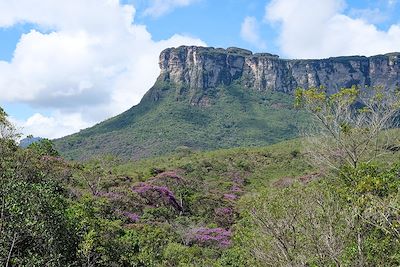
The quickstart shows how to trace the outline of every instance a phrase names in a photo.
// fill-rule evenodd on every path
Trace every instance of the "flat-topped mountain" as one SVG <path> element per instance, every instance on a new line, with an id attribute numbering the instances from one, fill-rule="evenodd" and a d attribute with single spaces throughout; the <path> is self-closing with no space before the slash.
<path id="1" fill-rule="evenodd" d="M 160 54 L 160 63 L 161 73 L 159 79 L 177 84 L 184 84 L 193 90 L 214 88 L 221 85 L 230 85 L 235 82 L 239 82 L 245 88 L 254 89 L 262 91 L 271 90 L 283 92 L 292 92 L 299 87 L 303 88 L 324 86 L 333 92 L 343 87 L 350 87 L 354 85 L 369 86 L 384 85 L 390 87 L 397 86 L 399 82 L 400 66 L 400 53 L 395 53 L 370 57 L 358 56 L 340 57 L 315 60 L 294 60 L 280 59 L 279 56 L 265 53 L 254 54 L 250 51 L 237 48 L 219 49 L 200 47 L 183 47 L 166 49 Z"/>
<path id="2" fill-rule="evenodd" d="M 211 149 L 241 146 L 251 146 L 264 145 L 295 137 L 298 132 L 298 128 L 308 118 L 301 112 L 292 108 L 292 93 L 298 87 L 306 88 L 324 86 L 331 94 L 342 88 L 354 85 L 365 86 L 383 86 L 392 88 L 400 85 L 400 53 L 394 53 L 369 57 L 360 56 L 340 57 L 316 60 L 282 59 L 278 56 L 266 53 L 254 54 L 250 51 L 238 48 L 223 49 L 206 47 L 183 46 L 176 48 L 170 48 L 163 51 L 160 56 L 160 74 L 154 86 L 148 91 L 139 104 L 119 115 L 78 133 L 56 140 L 56 145 L 64 155 L 74 158 L 85 158 L 100 154 L 110 153 L 128 158 L 137 158 L 163 154 L 173 151 L 183 146 L 193 149 Z"/>

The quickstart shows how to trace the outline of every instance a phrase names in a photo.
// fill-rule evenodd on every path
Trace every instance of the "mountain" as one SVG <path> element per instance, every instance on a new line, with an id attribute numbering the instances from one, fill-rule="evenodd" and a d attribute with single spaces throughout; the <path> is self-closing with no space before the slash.
<path id="1" fill-rule="evenodd" d="M 357 56 L 322 59 L 296 60 L 281 59 L 276 55 L 265 53 L 254 54 L 250 51 L 238 48 L 225 49 L 206 47 L 183 46 L 164 50 L 160 56 L 160 74 L 155 84 L 145 95 L 139 104 L 119 115 L 75 134 L 56 140 L 55 144 L 64 156 L 75 159 L 83 159 L 102 154 L 112 154 L 133 159 L 165 154 L 184 147 L 192 149 L 211 149 L 244 146 L 258 146 L 274 143 L 295 137 L 299 129 L 308 119 L 304 113 L 293 108 L 293 92 L 298 87 L 307 88 L 317 86 L 325 86 L 330 94 L 344 87 L 355 85 L 364 86 L 377 86 L 382 85 L 392 89 L 400 84 L 400 53 L 394 53 L 369 57 Z"/>
<path id="2" fill-rule="evenodd" d="M 29 136 L 20 140 L 19 145 L 20 147 L 25 148 L 32 144 L 33 143 L 41 141 L 44 138 L 38 137 Z"/>
<path id="3" fill-rule="evenodd" d="M 220 49 L 197 47 L 178 47 L 164 50 L 160 56 L 161 80 L 181 85 L 185 85 L 193 92 L 203 92 L 210 88 L 214 88 L 220 85 L 230 85 L 235 82 L 239 82 L 244 89 L 254 89 L 260 91 L 275 91 L 291 93 L 298 87 L 306 88 L 324 85 L 332 93 L 343 87 L 349 87 L 353 85 L 368 86 L 384 85 L 390 87 L 398 86 L 400 82 L 400 53 L 394 53 L 370 57 L 358 56 L 340 57 L 317 60 L 294 60 L 280 59 L 279 56 L 266 53 L 260 53 L 254 54 L 250 51 L 237 48 Z"/>

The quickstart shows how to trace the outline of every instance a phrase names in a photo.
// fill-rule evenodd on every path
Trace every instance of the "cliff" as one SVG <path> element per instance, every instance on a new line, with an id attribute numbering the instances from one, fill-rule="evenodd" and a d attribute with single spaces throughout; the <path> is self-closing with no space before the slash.
<path id="1" fill-rule="evenodd" d="M 254 54 L 247 50 L 236 48 L 220 49 L 200 47 L 178 47 L 164 50 L 160 56 L 160 74 L 154 86 L 148 91 L 139 104 L 119 115 L 80 132 L 55 141 L 58 149 L 63 155 L 73 159 L 87 159 L 98 155 L 111 154 L 131 159 L 136 159 L 170 153 L 183 146 L 196 150 L 208 150 L 246 146 L 262 146 L 297 137 L 300 130 L 309 119 L 308 114 L 293 108 L 293 99 L 292 92 L 298 87 L 305 88 L 324 85 L 330 92 L 335 92 L 340 88 L 354 85 L 395 87 L 400 84 L 400 53 L 395 53 L 370 57 L 357 56 L 332 58 L 317 60 L 287 60 L 271 54 Z"/>
<path id="2" fill-rule="evenodd" d="M 228 85 L 237 82 L 244 87 L 262 91 L 270 90 L 291 93 L 298 87 L 306 88 L 324 86 L 332 93 L 343 87 L 351 87 L 352 85 L 367 86 L 383 85 L 387 87 L 394 87 L 399 85 L 400 77 L 400 53 L 394 53 L 369 57 L 359 56 L 341 57 L 313 60 L 292 60 L 282 59 L 275 55 L 265 53 L 255 54 L 247 50 L 236 48 L 220 49 L 201 47 L 192 47 L 183 46 L 176 48 L 170 48 L 163 51 L 160 56 L 160 66 L 161 72 L 159 80 L 170 82 L 188 87 L 193 90 L 205 90 L 222 85 Z"/>

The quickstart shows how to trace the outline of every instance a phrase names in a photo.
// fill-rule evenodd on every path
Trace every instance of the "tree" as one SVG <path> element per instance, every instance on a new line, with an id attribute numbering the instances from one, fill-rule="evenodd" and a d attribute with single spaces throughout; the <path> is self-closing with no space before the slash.
<path id="1" fill-rule="evenodd" d="M 40 141 L 34 142 L 28 146 L 28 149 L 34 150 L 36 153 L 42 156 L 47 156 L 56 157 L 60 156 L 58 151 L 54 148 L 54 145 L 52 141 L 48 139 L 41 139 Z"/>
<path id="2" fill-rule="evenodd" d="M 245 207 L 248 212 L 247 218 L 251 223 L 242 228 L 242 223 L 237 224 L 239 232 L 251 231 L 241 241 L 246 249 L 258 260 L 260 266 L 400 266 L 400 260 L 400 166 L 400 162 L 388 168 L 387 164 L 362 163 L 356 168 L 348 166 L 340 170 L 340 174 L 331 178 L 312 182 L 306 185 L 293 185 L 286 188 L 270 189 L 248 199 Z"/>
<path id="3" fill-rule="evenodd" d="M 250 217 L 255 234 L 247 246 L 256 259 L 260 260 L 260 266 L 343 266 L 343 256 L 348 238 L 351 237 L 351 225 L 353 220 L 352 211 L 330 186 L 326 183 L 323 187 L 318 184 L 313 184 L 305 187 L 298 185 L 283 189 L 267 191 L 251 200 Z"/>
<path id="4" fill-rule="evenodd" d="M 97 157 L 91 160 L 80 166 L 79 177 L 83 179 L 87 187 L 91 192 L 93 196 L 98 196 L 102 189 L 107 191 L 110 186 L 114 183 L 116 176 L 113 172 L 113 166 L 117 165 L 119 159 L 115 157 L 108 155 Z"/>
<path id="5" fill-rule="evenodd" d="M 67 204 L 62 185 L 57 181 L 52 167 L 43 163 L 43 157 L 34 150 L 19 149 L 15 141 L 15 129 L 7 119 L 6 113 L 0 108 L 0 266 L 67 266 L 74 263 L 76 250 L 76 240 L 75 235 L 65 215 Z M 48 169 L 42 169 L 45 164 Z"/>
<path id="6" fill-rule="evenodd" d="M 400 162 L 391 166 L 386 161 L 385 164 L 380 164 L 362 163 L 356 168 L 349 167 L 342 168 L 338 177 L 341 182 L 340 190 L 342 199 L 346 199 L 346 204 L 350 207 L 353 213 L 353 242 L 349 243 L 346 258 L 357 263 L 357 266 L 400 266 L 400 218 Z"/>
<path id="7" fill-rule="evenodd" d="M 313 161 L 318 167 L 328 168 L 326 174 L 331 174 L 331 178 L 311 182 L 305 186 L 297 185 L 282 189 L 272 189 L 249 200 L 249 218 L 254 228 L 252 237 L 246 247 L 263 266 L 398 266 L 400 262 L 399 171 L 399 164 L 389 167 L 387 161 L 384 166 L 378 164 L 377 158 L 389 152 L 395 148 L 398 136 L 397 123 L 400 105 L 400 92 L 396 90 L 388 90 L 381 87 L 360 89 L 353 87 L 341 89 L 337 94 L 328 95 L 323 88 L 300 89 L 296 91 L 296 106 L 306 108 L 313 116 L 310 129 L 305 130 L 305 148 Z"/>
<path id="8" fill-rule="evenodd" d="M 360 89 L 356 87 L 344 88 L 337 93 L 329 95 L 325 92 L 323 88 L 299 89 L 295 92 L 296 102 L 296 106 L 304 108 L 310 112 L 314 118 L 310 128 L 305 131 L 306 148 L 315 164 L 325 166 L 336 169 L 340 168 L 343 164 L 349 165 L 355 168 L 363 161 L 369 162 L 382 155 L 388 152 L 394 144 L 394 139 L 393 131 L 388 131 L 397 125 L 396 119 L 399 113 L 400 103 L 400 91 L 386 89 L 382 87 L 375 87 Z"/>
<path id="9" fill-rule="evenodd" d="M 8 116 L 6 112 L 0 107 L 0 138 L 3 139 L 15 139 L 19 136 L 16 132 L 16 130 L 12 123 L 8 120 Z"/>

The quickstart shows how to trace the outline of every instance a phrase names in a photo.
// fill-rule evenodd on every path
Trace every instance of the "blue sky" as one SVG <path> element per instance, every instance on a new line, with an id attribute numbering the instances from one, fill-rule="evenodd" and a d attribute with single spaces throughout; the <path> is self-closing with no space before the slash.
<path id="1" fill-rule="evenodd" d="M 237 46 L 257 52 L 263 51 L 277 54 L 286 58 L 318 58 L 353 54 L 372 55 L 400 50 L 400 3 L 395 0 L 191 0 L 15 0 L 0 0 L 0 103 L 23 133 L 53 138 L 72 133 L 117 114 L 136 104 L 154 82 L 158 74 L 158 53 L 166 47 L 183 45 L 205 45 L 219 47 Z"/>
<path id="2" fill-rule="evenodd" d="M 263 19 L 266 1 L 232 0 L 224 0 L 220 1 L 199 1 L 185 8 L 176 9 L 172 12 L 160 17 L 138 16 L 137 21 L 146 25 L 156 40 L 167 38 L 177 32 L 186 34 L 196 36 L 207 42 L 210 46 L 223 47 L 236 46 L 259 50 L 259 47 L 253 47 L 240 38 L 240 31 L 242 22 L 246 16 L 254 16 L 261 20 Z M 271 27 L 267 27 L 270 28 L 262 32 L 263 37 L 270 39 L 274 37 L 274 33 Z M 270 49 L 278 50 L 275 47 Z M 142 1 L 135 1 L 139 3 Z"/>

